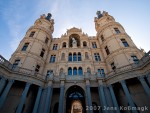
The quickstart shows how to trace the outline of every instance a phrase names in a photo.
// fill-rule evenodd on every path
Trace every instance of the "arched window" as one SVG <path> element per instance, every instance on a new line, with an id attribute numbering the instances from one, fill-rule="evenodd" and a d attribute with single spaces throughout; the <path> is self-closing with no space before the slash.
<path id="1" fill-rule="evenodd" d="M 72 75 L 72 68 L 70 66 L 68 69 L 68 75 Z"/>
<path id="2" fill-rule="evenodd" d="M 83 72 L 82 67 L 79 67 L 78 70 L 78 75 L 83 75 Z"/>
<path id="3" fill-rule="evenodd" d="M 88 66 L 87 70 L 88 71 L 86 72 L 91 74 L 91 70 Z"/>
<path id="4" fill-rule="evenodd" d="M 65 53 L 62 53 L 61 60 L 64 60 L 65 58 Z"/>
<path id="5" fill-rule="evenodd" d="M 85 59 L 89 59 L 89 57 L 88 52 L 85 52 Z"/>
<path id="6" fill-rule="evenodd" d="M 68 61 L 72 61 L 72 53 L 70 53 L 69 52 Z"/>
<path id="7" fill-rule="evenodd" d="M 75 66 L 73 69 L 73 75 L 77 75 L 77 68 Z"/>
<path id="8" fill-rule="evenodd" d="M 81 53 L 79 51 L 78 56 L 78 61 L 81 61 Z"/>
<path id="9" fill-rule="evenodd" d="M 66 42 L 63 42 L 62 47 L 65 48 L 66 48 Z"/>
<path id="10" fill-rule="evenodd" d="M 87 47 L 87 42 L 85 40 L 83 43 L 83 47 Z"/>
<path id="11" fill-rule="evenodd" d="M 73 55 L 73 61 L 77 61 L 77 56 L 75 52 Z"/>

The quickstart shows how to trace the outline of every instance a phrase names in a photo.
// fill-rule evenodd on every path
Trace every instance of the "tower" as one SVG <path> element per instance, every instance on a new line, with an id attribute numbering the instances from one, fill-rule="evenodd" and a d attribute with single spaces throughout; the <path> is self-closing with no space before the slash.
<path id="1" fill-rule="evenodd" d="M 118 113 L 122 112 L 131 113 L 143 113 L 143 111 L 138 110 L 142 106 L 150 107 L 149 99 L 150 97 L 149 89 L 150 83 L 150 53 L 145 54 L 140 50 L 139 50 L 125 31 L 121 24 L 117 23 L 114 18 L 104 11 L 102 14 L 99 10 L 95 18 L 95 28 L 97 32 L 96 36 L 89 36 L 80 29 L 74 27 L 70 29 L 59 38 L 53 38 L 52 34 L 54 30 L 54 21 L 51 16 L 50 12 L 47 16 L 43 15 L 38 19 L 35 22 L 33 26 L 29 28 L 21 42 L 9 61 L 8 61 L 0 55 L 0 113 L 111 113 L 113 112 Z M 133 108 L 129 110 L 124 111 L 128 106 Z M 144 113 L 149 113 L 149 111 L 144 111 Z"/>
<path id="2" fill-rule="evenodd" d="M 47 56 L 49 52 L 49 48 L 52 40 L 52 34 L 54 30 L 54 20 L 50 18 L 52 16 L 49 12 L 47 16 L 43 15 L 41 15 L 41 17 L 35 21 L 34 25 L 30 27 L 26 33 L 25 37 L 23 38 L 15 52 L 13 54 L 10 60 L 10 61 L 13 65 L 13 68 L 15 68 L 17 64 L 20 67 L 24 68 L 26 70 L 22 70 L 25 71 L 32 70 L 34 75 L 35 71 L 36 72 L 40 74 L 42 74 L 44 69 L 45 63 L 46 65 Z"/>
<path id="3" fill-rule="evenodd" d="M 138 62 L 138 59 L 141 59 L 144 54 L 141 50 L 138 49 L 130 37 L 125 31 L 125 30 L 121 24 L 117 22 L 116 22 L 114 18 L 108 14 L 108 12 L 103 11 L 103 13 L 102 13 L 99 11 L 97 11 L 97 17 L 95 17 L 95 28 L 97 32 L 97 37 L 104 54 L 105 60 L 106 58 L 106 63 L 110 72 L 111 68 L 114 70 L 117 68 L 127 65 L 128 65 L 134 62 Z"/>

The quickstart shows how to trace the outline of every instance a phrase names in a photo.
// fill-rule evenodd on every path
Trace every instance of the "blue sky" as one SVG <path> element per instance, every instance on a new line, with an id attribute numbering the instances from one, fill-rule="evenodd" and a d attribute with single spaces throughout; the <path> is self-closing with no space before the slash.
<path id="1" fill-rule="evenodd" d="M 35 20 L 43 14 L 47 14 L 48 12 L 52 13 L 52 17 L 55 21 L 53 37 L 56 38 L 60 37 L 61 35 L 65 33 L 68 28 L 75 27 L 82 28 L 82 31 L 86 33 L 90 36 L 96 35 L 94 24 L 94 18 L 96 15 L 96 11 L 98 10 L 102 11 L 106 11 L 116 19 L 116 21 L 122 24 L 129 36 L 131 37 L 138 48 L 143 48 L 147 53 L 150 49 L 150 45 L 148 44 L 150 41 L 150 35 L 149 37 L 150 29 L 150 0 L 0 0 L 0 54 L 8 60 L 11 56 L 11 55 L 16 49 L 19 43 L 24 36 L 29 27 L 33 25 Z"/>

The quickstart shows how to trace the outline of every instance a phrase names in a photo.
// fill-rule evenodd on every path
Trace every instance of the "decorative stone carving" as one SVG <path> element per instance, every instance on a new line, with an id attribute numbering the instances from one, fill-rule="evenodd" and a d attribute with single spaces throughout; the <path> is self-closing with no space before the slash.
<path id="1" fill-rule="evenodd" d="M 50 21 L 52 16 L 52 14 L 50 13 L 48 13 L 46 18 L 44 18 Z"/>
<path id="2" fill-rule="evenodd" d="M 73 36 L 72 38 L 72 46 L 73 48 L 77 48 L 77 42 Z"/>
<path id="3" fill-rule="evenodd" d="M 101 11 L 97 11 L 96 15 L 97 13 L 97 17 L 98 19 L 102 17 L 103 15 L 102 16 Z"/>

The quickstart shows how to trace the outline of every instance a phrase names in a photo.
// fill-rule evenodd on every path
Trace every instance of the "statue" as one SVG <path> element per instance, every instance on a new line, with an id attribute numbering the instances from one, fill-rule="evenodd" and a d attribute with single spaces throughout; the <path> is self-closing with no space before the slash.
<path id="1" fill-rule="evenodd" d="M 49 20 L 51 19 L 52 15 L 51 13 L 48 13 L 46 19 Z"/>
<path id="2" fill-rule="evenodd" d="M 76 38 L 72 38 L 72 44 L 76 44 L 77 43 L 75 39 Z"/>
<path id="3" fill-rule="evenodd" d="M 72 41 L 72 47 L 76 48 L 77 46 L 77 42 L 73 36 Z"/>
<path id="4" fill-rule="evenodd" d="M 96 15 L 97 13 L 97 17 L 98 19 L 102 17 L 103 15 L 102 16 L 101 11 L 97 11 Z"/>

